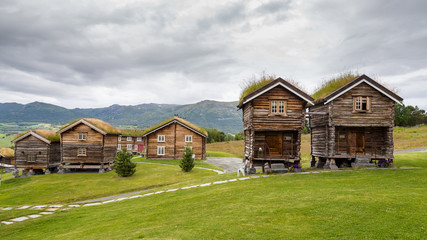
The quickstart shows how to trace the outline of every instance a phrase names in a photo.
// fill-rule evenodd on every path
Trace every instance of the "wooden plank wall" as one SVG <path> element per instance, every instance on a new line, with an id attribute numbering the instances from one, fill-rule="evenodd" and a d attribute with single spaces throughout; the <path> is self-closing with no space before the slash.
<path id="1" fill-rule="evenodd" d="M 147 158 L 170 159 L 181 159 L 187 144 L 193 148 L 193 153 L 196 159 L 201 159 L 205 157 L 206 153 L 206 138 L 205 138 L 189 129 L 180 125 L 181 124 L 173 123 L 155 132 L 150 134 L 146 137 L 147 141 Z M 165 155 L 157 155 L 157 146 L 165 146 Z M 193 143 L 185 143 L 185 135 L 192 135 L 193 139 Z M 157 142 L 157 135 L 165 135 L 165 142 Z"/>
<path id="2" fill-rule="evenodd" d="M 361 84 L 342 95 L 333 101 L 332 117 L 332 124 L 338 126 L 354 126 L 358 127 L 381 126 L 393 126 L 394 122 L 394 101 L 383 95 L 378 91 L 365 83 L 361 83 Z M 371 113 L 367 113 L 353 112 L 353 95 L 364 95 L 371 96 Z"/>
<path id="3" fill-rule="evenodd" d="M 33 136 L 29 134 L 29 136 L 15 143 L 15 168 L 21 168 L 19 169 L 25 168 L 42 169 L 48 167 L 49 151 L 49 144 L 48 144 Z M 36 162 L 27 162 L 27 155 L 36 155 Z"/>
<path id="4" fill-rule="evenodd" d="M 94 164 L 103 162 L 103 141 L 104 139 L 103 134 L 93 130 L 89 127 L 83 124 L 79 124 L 72 129 L 65 132 L 61 134 L 61 140 L 62 158 L 61 163 L 72 163 L 76 164 L 85 163 L 89 163 Z M 87 137 L 86 141 L 78 140 L 78 132 L 87 132 Z M 78 148 L 87 148 L 87 156 L 78 156 Z M 114 145 L 114 152 L 117 148 L 117 135 L 116 137 L 116 141 L 110 141 L 110 146 Z"/>
<path id="5" fill-rule="evenodd" d="M 259 96 L 253 100 L 253 118 L 252 123 L 255 131 L 260 130 L 270 130 L 274 131 L 300 129 L 302 125 L 301 122 L 304 122 L 305 114 L 304 116 L 305 105 L 303 100 L 296 96 L 292 93 L 282 87 L 278 86 L 263 94 Z M 270 100 L 279 98 L 287 101 L 287 108 L 286 110 L 287 116 L 275 115 L 270 115 Z"/>

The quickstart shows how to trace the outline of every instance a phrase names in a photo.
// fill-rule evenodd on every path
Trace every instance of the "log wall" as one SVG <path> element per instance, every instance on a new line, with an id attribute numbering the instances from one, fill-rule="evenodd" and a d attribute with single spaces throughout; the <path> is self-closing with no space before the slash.
<path id="1" fill-rule="evenodd" d="M 168 125 L 146 136 L 146 152 L 147 158 L 172 159 L 181 159 L 184 152 L 186 145 L 191 146 L 195 155 L 195 159 L 203 159 L 206 155 L 206 138 L 181 125 L 176 123 L 171 123 L 173 124 Z M 157 146 L 165 146 L 165 155 L 157 155 Z M 158 135 L 165 135 L 165 142 L 158 142 Z M 186 135 L 192 135 L 192 142 L 186 143 L 185 138 Z"/>
<path id="2" fill-rule="evenodd" d="M 30 169 L 28 168 L 37 169 L 44 169 L 50 167 L 49 161 L 50 159 L 50 145 L 31 135 L 15 143 L 15 168 L 20 169 Z M 31 162 L 27 161 L 28 155 L 35 155 L 35 161 Z M 57 154 L 52 159 L 53 163 L 58 162 Z M 59 145 L 55 142 L 55 146 Z"/>

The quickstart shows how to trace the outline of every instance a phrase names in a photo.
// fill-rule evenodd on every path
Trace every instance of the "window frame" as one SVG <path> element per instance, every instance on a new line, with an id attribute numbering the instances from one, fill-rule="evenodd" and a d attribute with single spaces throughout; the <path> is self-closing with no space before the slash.
<path id="1" fill-rule="evenodd" d="M 127 144 L 126 146 L 126 150 L 132 150 L 132 144 Z"/>
<path id="2" fill-rule="evenodd" d="M 274 100 L 270 100 L 270 111 L 269 115 L 271 116 L 272 114 L 273 116 L 276 115 L 287 116 L 287 100 L 281 99 L 272 99 Z"/>
<path id="3" fill-rule="evenodd" d="M 117 146 L 117 150 L 122 150 L 121 144 L 118 144 Z"/>
<path id="4" fill-rule="evenodd" d="M 137 137 L 137 140 L 138 142 L 142 141 L 142 137 Z"/>
<path id="5" fill-rule="evenodd" d="M 85 148 L 81 147 L 83 148 L 78 148 L 77 151 L 77 156 L 87 156 L 87 148 Z"/>
<path id="6" fill-rule="evenodd" d="M 372 103 L 371 96 L 361 95 L 359 96 L 353 96 L 353 113 L 370 113 L 372 112 L 372 108 L 371 103 Z M 363 104 L 365 100 L 366 102 L 366 109 L 363 109 Z"/>
<path id="7" fill-rule="evenodd" d="M 78 140 L 81 141 L 86 141 L 87 139 L 88 132 L 78 132 Z"/>
<path id="8" fill-rule="evenodd" d="M 119 136 L 118 139 L 119 143 L 121 141 L 122 137 L 123 136 Z"/>
<path id="9" fill-rule="evenodd" d="M 127 140 L 126 138 L 127 141 L 132 141 L 132 137 L 131 136 L 127 136 Z"/>
<path id="10" fill-rule="evenodd" d="M 185 135 L 185 142 L 188 143 L 192 143 L 193 141 L 193 135 Z M 188 138 L 190 139 L 187 139 Z"/>
<path id="11" fill-rule="evenodd" d="M 26 159 L 28 163 L 29 162 L 36 162 L 37 157 L 36 156 L 38 155 L 34 154 L 28 154 Z"/>
<path id="12" fill-rule="evenodd" d="M 165 154 L 165 146 L 157 146 L 157 155 L 160 156 L 164 156 Z"/>
<path id="13" fill-rule="evenodd" d="M 157 142 L 165 142 L 165 135 L 157 135 Z"/>

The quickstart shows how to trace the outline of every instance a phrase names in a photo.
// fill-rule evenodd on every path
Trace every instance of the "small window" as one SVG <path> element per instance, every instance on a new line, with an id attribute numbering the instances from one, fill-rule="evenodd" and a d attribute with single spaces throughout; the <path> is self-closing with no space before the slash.
<path id="1" fill-rule="evenodd" d="M 132 141 L 132 137 L 128 136 L 127 139 L 127 141 Z"/>
<path id="2" fill-rule="evenodd" d="M 137 137 L 137 141 L 142 141 L 142 137 Z"/>
<path id="3" fill-rule="evenodd" d="M 87 149 L 85 148 L 78 148 L 78 156 L 87 156 Z"/>
<path id="4" fill-rule="evenodd" d="M 134 147 L 134 151 L 137 151 L 138 149 L 138 147 L 135 143 Z"/>
<path id="5" fill-rule="evenodd" d="M 87 133 L 85 132 L 79 132 L 79 140 L 84 140 L 85 142 L 87 135 Z"/>
<path id="6" fill-rule="evenodd" d="M 127 144 L 127 150 L 132 150 L 132 144 Z"/>
<path id="7" fill-rule="evenodd" d="M 279 113 L 281 114 L 285 113 L 285 102 L 283 101 L 279 101 Z"/>
<path id="8" fill-rule="evenodd" d="M 286 101 L 279 101 L 274 100 L 273 102 L 272 100 L 270 105 L 271 114 L 278 115 L 276 114 L 286 115 Z"/>
<path id="9" fill-rule="evenodd" d="M 271 113 L 277 113 L 277 101 L 271 101 Z"/>
<path id="10" fill-rule="evenodd" d="M 371 110 L 371 101 L 370 97 L 366 96 L 358 96 L 353 98 L 353 110 L 359 112 L 370 112 Z"/>
<path id="11" fill-rule="evenodd" d="M 119 136 L 118 139 L 118 141 L 121 141 L 122 136 Z"/>
<path id="12" fill-rule="evenodd" d="M 163 146 L 158 146 L 157 149 L 157 155 L 165 155 L 165 147 Z"/>
<path id="13" fill-rule="evenodd" d="M 36 155 L 32 154 L 31 155 L 27 155 L 27 162 L 35 162 L 36 160 Z"/>
<path id="14" fill-rule="evenodd" d="M 185 138 L 185 142 L 192 142 L 192 135 L 186 135 Z"/>
<path id="15" fill-rule="evenodd" d="M 121 150 L 121 144 L 118 144 L 117 149 L 120 150 Z"/>
<path id="16" fill-rule="evenodd" d="M 158 142 L 165 142 L 165 135 L 158 135 Z"/>

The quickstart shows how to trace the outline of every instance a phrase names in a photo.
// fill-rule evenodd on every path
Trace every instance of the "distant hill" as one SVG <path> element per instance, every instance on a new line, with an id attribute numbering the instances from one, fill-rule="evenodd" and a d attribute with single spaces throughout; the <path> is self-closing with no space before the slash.
<path id="1" fill-rule="evenodd" d="M 131 126 L 139 128 L 143 128 L 151 126 L 159 122 L 176 114 L 202 127 L 211 128 L 216 128 L 227 133 L 237 133 L 243 128 L 242 121 L 242 113 L 236 109 L 237 102 L 221 102 L 207 100 L 192 104 L 183 105 L 165 104 L 143 104 L 131 106 L 113 105 L 109 107 L 101 108 L 91 108 L 83 109 L 81 108 L 69 109 L 54 105 L 39 102 L 35 102 L 27 104 L 9 103 L 0 103 L 0 123 L 46 123 L 58 125 L 64 124 L 74 119 L 84 117 L 89 117 L 98 118 L 108 122 L 118 127 L 127 126 Z"/>

